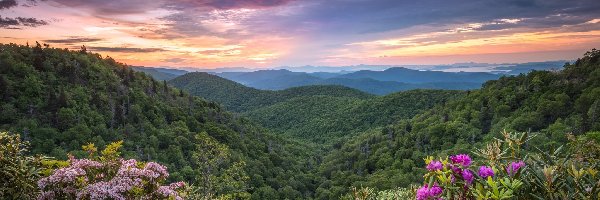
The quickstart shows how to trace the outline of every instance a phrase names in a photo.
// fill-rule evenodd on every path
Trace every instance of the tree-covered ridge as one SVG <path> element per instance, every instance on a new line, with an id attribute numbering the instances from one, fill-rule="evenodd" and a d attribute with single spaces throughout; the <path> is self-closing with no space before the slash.
<path id="1" fill-rule="evenodd" d="M 87 53 L 83 47 L 81 51 L 71 51 L 38 45 L 33 47 L 10 44 L 1 44 L 0 52 L 0 129 L 19 134 L 30 143 L 32 154 L 44 154 L 65 160 L 68 152 L 78 157 L 85 155 L 80 147 L 92 142 L 101 148 L 112 141 L 124 140 L 124 158 L 135 158 L 141 161 L 157 161 L 167 166 L 171 172 L 170 181 L 184 180 L 190 183 L 198 182 L 203 172 L 199 168 L 198 158 L 204 154 L 197 145 L 210 140 L 225 146 L 221 149 L 229 154 L 226 160 L 222 160 L 215 165 L 216 169 L 209 172 L 210 176 L 221 177 L 231 176 L 227 170 L 241 162 L 246 164 L 241 168 L 249 178 L 237 188 L 212 188 L 213 192 L 219 194 L 244 192 L 257 199 L 264 199 L 265 195 L 288 197 L 292 199 L 310 196 L 315 186 L 311 176 L 306 173 L 309 169 L 307 156 L 309 147 L 271 135 L 267 131 L 225 111 L 217 103 L 208 102 L 171 87 L 164 82 L 159 82 L 108 57 L 104 58 L 100 55 Z"/>
<path id="2" fill-rule="evenodd" d="M 329 78 L 316 83 L 326 85 L 326 84 L 335 85 L 341 85 L 352 88 L 378 95 L 387 95 L 395 92 L 419 89 L 428 89 L 461 90 L 468 90 L 479 89 L 482 85 L 481 83 L 465 82 L 438 82 L 416 83 L 408 83 L 392 81 L 384 81 L 376 80 L 369 78 L 360 78 L 356 79 L 344 78 Z"/>
<path id="3" fill-rule="evenodd" d="M 171 70 L 158 68 L 144 67 L 131 66 L 130 68 L 134 70 L 134 71 L 143 72 L 155 79 L 160 81 L 165 80 L 170 80 L 176 77 L 184 74 L 188 72 L 181 70 Z"/>
<path id="4" fill-rule="evenodd" d="M 476 147 L 483 147 L 483 143 L 495 137 L 501 138 L 503 130 L 510 131 L 527 131 L 540 133 L 529 142 L 542 149 L 548 149 L 566 143 L 566 133 L 572 132 L 577 136 L 587 132 L 600 130 L 600 51 L 592 50 L 572 64 L 567 64 L 563 70 L 558 72 L 538 71 L 514 77 L 506 77 L 493 81 L 488 81 L 481 90 L 470 91 L 468 95 L 437 106 L 409 120 L 403 120 L 381 129 L 368 131 L 341 144 L 341 147 L 328 154 L 320 167 L 319 174 L 327 179 L 317 189 L 317 198 L 323 199 L 336 198 L 348 192 L 350 186 L 361 187 L 376 187 L 380 189 L 391 189 L 399 186 L 405 187 L 412 183 L 421 182 L 422 177 L 417 174 L 424 174 L 425 170 L 418 166 L 424 166 L 423 158 L 428 155 L 441 156 L 462 153 L 468 153 Z"/>
<path id="5" fill-rule="evenodd" d="M 237 112 L 243 112 L 274 104 L 294 97 L 306 96 L 323 95 L 346 97 L 367 98 L 372 96 L 372 95 L 353 89 L 340 86 L 326 86 L 322 85 L 318 86 L 307 86 L 291 88 L 284 90 L 278 91 L 260 90 L 245 86 L 241 84 L 217 76 L 202 72 L 195 72 L 186 74 L 169 81 L 169 84 L 181 89 L 188 91 L 190 94 L 221 103 L 226 109 Z"/>
<path id="6" fill-rule="evenodd" d="M 402 119 L 408 119 L 419 113 L 436 105 L 465 94 L 461 91 L 437 90 L 412 90 L 383 96 L 361 99 L 349 97 L 321 96 L 306 96 L 293 98 L 273 105 L 264 107 L 243 114 L 267 127 L 301 139 L 309 140 L 321 143 L 333 143 L 339 138 L 372 128 L 387 125 Z"/>

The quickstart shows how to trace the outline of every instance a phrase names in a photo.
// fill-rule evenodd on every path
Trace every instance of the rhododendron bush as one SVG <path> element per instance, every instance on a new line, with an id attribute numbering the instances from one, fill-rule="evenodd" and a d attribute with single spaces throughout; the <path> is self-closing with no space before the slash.
<path id="1" fill-rule="evenodd" d="M 570 135 L 571 141 L 568 149 L 558 148 L 550 152 L 541 151 L 527 154 L 521 147 L 532 137 L 525 133 L 515 133 L 503 132 L 504 139 L 490 143 L 484 149 L 480 149 L 473 153 L 480 160 L 473 160 L 469 154 L 460 154 L 436 159 L 430 156 L 425 159 L 427 172 L 424 176 L 426 182 L 417 189 L 415 195 L 417 200 L 462 199 L 593 199 L 598 199 L 600 194 L 600 181 L 597 169 L 598 168 L 599 144 L 584 137 L 576 138 Z M 582 153 L 581 149 L 590 149 Z"/>
<path id="2" fill-rule="evenodd" d="M 186 185 L 182 181 L 168 185 L 162 185 L 169 175 L 166 167 L 154 162 L 139 162 L 133 159 L 124 159 L 119 157 L 119 150 L 122 142 L 117 142 L 108 145 L 99 155 L 93 144 L 91 144 L 83 147 L 89 154 L 89 158 L 85 159 L 77 159 L 70 156 L 68 166 L 54 170 L 50 176 L 42 178 L 38 182 L 38 187 L 42 190 L 38 199 L 54 199 L 58 198 L 63 199 L 182 199 L 181 193 Z"/>

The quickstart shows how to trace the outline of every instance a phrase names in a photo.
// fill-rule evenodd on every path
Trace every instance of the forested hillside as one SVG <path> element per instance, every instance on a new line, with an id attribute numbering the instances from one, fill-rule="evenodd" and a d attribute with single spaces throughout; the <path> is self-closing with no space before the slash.
<path id="1" fill-rule="evenodd" d="M 171 173 L 170 181 L 184 180 L 191 184 L 203 186 L 203 192 L 240 198 L 267 199 L 301 199 L 311 197 L 316 183 L 310 173 L 312 160 L 308 159 L 312 147 L 268 134 L 267 130 L 254 125 L 225 111 L 217 104 L 197 98 L 133 70 L 109 57 L 88 53 L 84 50 L 74 51 L 51 48 L 39 45 L 32 47 L 9 44 L 2 44 L 0 50 L 0 129 L 18 134 L 31 143 L 31 153 L 52 156 L 58 159 L 67 159 L 67 153 L 80 157 L 88 154 L 81 150 L 82 146 L 91 143 L 102 148 L 110 142 L 124 140 L 124 158 L 135 158 L 141 161 L 157 161 L 166 165 Z"/>
<path id="2" fill-rule="evenodd" d="M 582 134 L 587 132 L 600 130 L 600 51 L 593 50 L 571 64 L 566 65 L 564 70 L 558 72 L 536 71 L 514 77 L 505 77 L 498 80 L 488 81 L 481 90 L 470 91 L 468 95 L 437 106 L 409 120 L 402 120 L 380 129 L 367 131 L 348 141 L 340 143 L 340 147 L 326 156 L 318 174 L 327 178 L 317 189 L 317 197 L 322 199 L 335 198 L 349 191 L 350 186 L 364 186 L 388 189 L 400 186 L 404 187 L 423 180 L 420 175 L 425 171 L 423 158 L 430 154 L 444 156 L 460 153 L 469 153 L 486 142 L 492 141 L 494 137 L 501 138 L 501 130 L 540 133 L 529 142 L 544 150 L 564 144 L 567 140 L 566 133 Z M 530 151 L 537 151 L 531 147 Z"/>
<path id="3" fill-rule="evenodd" d="M 364 99 L 350 97 L 320 96 L 306 96 L 294 98 L 269 106 L 247 112 L 243 115 L 254 120 L 267 127 L 298 138 L 310 140 L 320 143 L 331 143 L 342 137 L 346 136 L 375 127 L 386 125 L 404 119 L 408 119 L 419 113 L 436 105 L 457 97 L 466 93 L 461 91 L 439 90 L 412 90 L 414 91 L 401 92 L 379 97 Z"/>
<path id="4" fill-rule="evenodd" d="M 297 87 L 279 91 L 260 90 L 243 85 L 217 76 L 202 72 L 196 72 L 183 75 L 167 82 L 176 87 L 190 92 L 190 94 L 221 103 L 226 109 L 237 112 L 243 112 L 274 104 L 291 98 L 305 96 L 326 95 L 338 97 L 350 97 L 362 99 L 371 97 L 372 95 L 353 89 L 341 86 L 330 85 Z"/>
<path id="5" fill-rule="evenodd" d="M 187 74 L 168 82 L 178 88 L 188 91 L 192 94 L 221 103 L 266 127 L 296 138 L 321 143 L 330 144 L 345 136 L 372 128 L 386 125 L 401 119 L 408 119 L 421 112 L 435 105 L 464 94 L 466 92 L 447 90 L 420 90 L 401 92 L 384 96 L 372 96 L 354 89 L 338 86 L 309 86 L 297 87 L 279 91 L 259 90 L 210 74 L 197 72 Z"/>

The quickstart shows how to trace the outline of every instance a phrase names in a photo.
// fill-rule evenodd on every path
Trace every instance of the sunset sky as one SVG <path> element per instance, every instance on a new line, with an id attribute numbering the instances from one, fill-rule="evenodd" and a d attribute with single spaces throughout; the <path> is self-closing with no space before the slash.
<path id="1" fill-rule="evenodd" d="M 555 60 L 569 60 L 579 57 L 587 50 L 600 47 L 600 0 L 338 0 L 94 0 L 0 0 L 0 43 L 33 44 L 37 41 L 56 47 L 78 49 L 83 44 L 90 51 L 110 56 L 122 62 L 133 65 L 211 68 L 220 67 L 264 67 L 314 65 L 338 66 L 362 64 L 448 64 L 462 62 L 508 63 Z"/>

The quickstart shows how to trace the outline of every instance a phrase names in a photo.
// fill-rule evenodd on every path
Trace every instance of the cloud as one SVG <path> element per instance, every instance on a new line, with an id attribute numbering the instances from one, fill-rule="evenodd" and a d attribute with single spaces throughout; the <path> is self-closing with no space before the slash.
<path id="1" fill-rule="evenodd" d="M 127 53 L 144 53 L 157 52 L 166 51 L 165 49 L 157 48 L 139 48 L 119 47 L 90 47 L 87 49 L 94 51 L 116 52 Z"/>
<path id="2" fill-rule="evenodd" d="M 93 42 L 100 41 L 103 39 L 97 38 L 91 38 L 76 36 L 72 36 L 67 38 L 61 39 L 44 40 L 44 42 L 49 43 L 56 43 L 67 44 L 80 43 Z"/>
<path id="3" fill-rule="evenodd" d="M 185 59 L 181 58 L 171 58 L 167 59 L 163 59 L 162 61 L 164 62 L 177 63 L 179 63 L 185 61 Z"/>
<path id="4" fill-rule="evenodd" d="M 5 9 L 10 9 L 8 8 L 14 7 L 18 5 L 16 1 L 17 0 L 0 0 L 0 10 Z"/>
<path id="5" fill-rule="evenodd" d="M 173 2 L 179 6 L 183 6 L 204 7 L 210 7 L 218 9 L 224 9 L 222 10 L 232 9 L 249 8 L 253 9 L 258 8 L 275 7 L 285 5 L 293 0 L 178 0 Z"/>
<path id="6" fill-rule="evenodd" d="M 64 6 L 76 8 L 86 8 L 92 10 L 93 13 L 99 16 L 104 15 L 122 15 L 129 14 L 144 13 L 151 9 L 160 8 L 163 4 L 158 1 L 136 0 L 128 0 L 124 1 L 116 0 L 50 0 L 60 4 Z"/>
<path id="7" fill-rule="evenodd" d="M 241 54 L 242 50 L 239 48 L 234 48 L 232 49 L 221 49 L 205 50 L 197 52 L 199 54 L 206 55 L 225 56 L 232 56 Z"/>
<path id="8" fill-rule="evenodd" d="M 35 18 L 19 17 L 13 18 L 0 16 L 0 28 L 11 29 L 19 29 L 22 27 L 35 27 L 45 25 L 49 24 L 47 23 L 49 22 L 43 20 L 39 20 Z"/>
<path id="9" fill-rule="evenodd" d="M 587 19 L 592 19 L 600 16 L 600 1 L 594 0 L 500 0 L 480 0 L 476 1 L 468 0 L 428 0 L 416 1 L 394 0 L 364 1 L 331 0 L 327 1 L 310 1 L 314 4 L 306 4 L 302 11 L 278 20 L 273 23 L 281 23 L 280 27 L 288 27 L 292 30 L 301 29 L 305 26 L 315 26 L 323 33 L 333 35 L 340 33 L 351 34 L 363 34 L 382 33 L 421 25 L 438 26 L 442 25 L 487 22 L 500 19 L 528 18 L 535 19 L 561 14 L 572 16 L 580 16 Z M 559 26 L 559 23 L 549 24 Z"/>
<path id="10" fill-rule="evenodd" d="M 150 10 L 157 9 L 162 9 L 179 11 L 183 9 L 198 9 L 205 10 L 220 9 L 222 10 L 248 8 L 253 9 L 273 7 L 284 5 L 294 0 L 156 0 L 152 1 L 144 0 L 129 0 L 125 1 L 119 0 L 51 0 L 64 6 L 82 8 L 88 8 L 98 15 L 115 15 L 134 14 L 145 13 Z"/>

